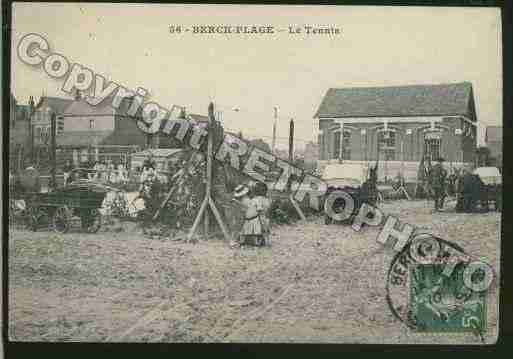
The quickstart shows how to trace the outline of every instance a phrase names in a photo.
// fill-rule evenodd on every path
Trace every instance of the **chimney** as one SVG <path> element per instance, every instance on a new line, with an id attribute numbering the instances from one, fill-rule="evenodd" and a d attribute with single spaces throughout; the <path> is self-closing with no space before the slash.
<path id="1" fill-rule="evenodd" d="M 82 97 L 82 96 L 81 92 L 77 89 L 75 89 L 74 95 L 74 99 L 75 101 L 79 101 Z"/>

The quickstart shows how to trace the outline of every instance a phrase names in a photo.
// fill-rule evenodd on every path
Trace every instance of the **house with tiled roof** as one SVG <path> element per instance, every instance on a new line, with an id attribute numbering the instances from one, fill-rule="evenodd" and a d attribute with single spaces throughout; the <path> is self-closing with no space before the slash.
<path id="1" fill-rule="evenodd" d="M 495 166 L 502 168 L 502 157 L 503 137 L 502 126 L 487 126 L 485 136 L 485 141 L 486 145 L 490 151 L 490 155 L 495 159 Z"/>
<path id="2" fill-rule="evenodd" d="M 393 167 L 396 162 L 411 168 L 413 177 L 420 160 L 424 156 L 434 160 L 442 156 L 448 164 L 469 164 L 473 162 L 477 141 L 477 121 L 472 83 L 466 82 L 461 83 L 373 87 L 329 88 L 313 118 L 318 120 L 319 132 L 319 156 L 321 165 L 334 161 L 377 161 L 383 162 L 382 168 Z M 388 177 L 394 176 L 398 173 L 389 173 Z"/>
<path id="3" fill-rule="evenodd" d="M 96 105 L 90 105 L 85 99 L 79 95 L 64 109 L 60 117 L 62 122 L 62 131 L 57 132 L 56 141 L 57 147 L 63 150 L 72 151 L 74 162 L 89 160 L 93 158 L 97 160 L 101 155 L 108 156 L 119 156 L 131 148 L 135 150 L 148 146 L 148 136 L 139 129 L 136 122 L 140 118 L 140 114 L 128 115 L 128 109 L 131 103 L 131 99 L 124 99 L 118 108 L 112 107 L 112 99 L 108 98 Z"/>
<path id="4" fill-rule="evenodd" d="M 34 132 L 34 145 L 36 146 L 48 144 L 50 139 L 51 115 L 53 112 L 57 117 L 57 133 L 61 132 L 63 129 L 63 125 L 61 116 L 65 110 L 73 101 L 73 99 L 63 98 L 43 95 L 35 105 L 33 114 L 31 118 L 32 129 Z"/>
<path id="5" fill-rule="evenodd" d="M 90 105 L 85 98 L 78 97 L 75 101 L 68 105 L 60 116 L 63 122 L 63 130 L 57 134 L 56 140 L 58 148 L 63 149 L 73 150 L 75 163 L 92 158 L 97 158 L 109 155 L 115 156 L 122 147 L 126 151 L 129 147 L 135 150 L 149 147 L 158 148 L 180 148 L 183 144 L 173 137 L 160 132 L 154 135 L 149 135 L 139 129 L 136 122 L 142 118 L 141 109 L 134 115 L 129 114 L 129 109 L 132 103 L 132 98 L 125 98 L 117 109 L 112 106 L 112 98 L 107 98 L 95 106 Z M 187 119 L 195 123 L 208 123 L 208 117 L 199 114 L 184 114 Z"/>

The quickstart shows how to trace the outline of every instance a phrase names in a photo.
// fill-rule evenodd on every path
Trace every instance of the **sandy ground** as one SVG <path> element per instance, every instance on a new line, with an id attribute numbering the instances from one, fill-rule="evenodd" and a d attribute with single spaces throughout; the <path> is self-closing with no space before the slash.
<path id="1" fill-rule="evenodd" d="M 326 226 L 321 219 L 314 219 L 305 224 L 274 227 L 270 247 L 230 249 L 224 241 L 214 239 L 192 243 L 143 237 L 133 223 L 126 223 L 118 230 L 107 228 L 95 235 L 84 234 L 77 231 L 62 235 L 41 231 L 35 233 L 16 229 L 11 231 L 9 242 L 9 333 L 11 340 L 24 341 L 203 342 L 293 342 L 342 343 L 458 343 L 480 344 L 478 338 L 471 334 L 431 335 L 413 333 L 392 316 L 385 299 L 386 272 L 394 252 L 376 242 L 378 228 L 368 228 L 357 234 L 348 226 L 334 225 Z M 432 213 L 424 201 L 394 201 L 381 206 L 383 211 L 462 246 L 468 253 L 480 257 L 499 271 L 500 214 L 493 212 L 482 214 Z M 495 342 L 497 334 L 498 290 L 494 285 L 488 296 L 488 329 L 484 337 L 487 343 Z"/>

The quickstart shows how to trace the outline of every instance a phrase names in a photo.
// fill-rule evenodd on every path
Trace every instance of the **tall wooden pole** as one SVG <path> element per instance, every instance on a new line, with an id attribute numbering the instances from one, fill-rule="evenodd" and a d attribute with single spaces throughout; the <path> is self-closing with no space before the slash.
<path id="1" fill-rule="evenodd" d="M 274 117 L 272 141 L 272 151 L 273 155 L 275 153 L 276 135 L 277 114 L 278 109 L 275 105 L 274 110 Z"/>
<path id="2" fill-rule="evenodd" d="M 57 167 L 56 158 L 56 114 L 52 112 L 50 121 L 51 123 L 51 128 L 50 126 L 51 134 L 50 132 L 51 138 L 50 146 L 51 158 L 51 180 L 50 187 L 54 189 L 57 187 L 56 178 L 56 165 Z"/>
<path id="3" fill-rule="evenodd" d="M 293 152 L 294 146 L 293 148 L 294 142 L 294 123 L 293 119 L 290 120 L 289 131 L 289 162 L 293 162 L 294 156 L 293 157 Z"/>
<path id="4" fill-rule="evenodd" d="M 31 163 L 33 164 L 34 162 L 35 157 L 34 144 L 34 127 L 33 125 L 35 113 L 35 105 L 34 100 L 32 96 L 30 96 L 29 103 L 28 129 L 29 139 L 29 144 L 28 142 L 29 147 L 27 153 L 29 154 Z"/>
<path id="5" fill-rule="evenodd" d="M 212 161 L 213 139 L 213 135 L 215 123 L 214 107 L 213 103 L 210 103 L 208 109 L 208 116 L 209 120 L 208 124 L 207 151 L 207 160 L 206 177 L 207 175 L 206 193 L 209 198 L 211 193 L 212 171 Z M 204 236 L 208 238 L 209 226 L 209 211 L 207 206 L 204 211 Z M 218 116 L 219 118 L 219 111 Z"/>

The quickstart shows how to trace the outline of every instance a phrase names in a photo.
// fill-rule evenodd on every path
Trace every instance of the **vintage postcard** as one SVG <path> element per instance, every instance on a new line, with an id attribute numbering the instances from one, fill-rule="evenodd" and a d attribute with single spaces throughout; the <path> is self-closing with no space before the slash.
<path id="1" fill-rule="evenodd" d="M 8 134 L 9 204 L 7 237 L 2 240 L 8 254 L 8 339 L 13 342 L 306 343 L 415 344 L 494 344 L 498 340 L 502 187 L 502 29 L 500 8 L 139 4 L 13 2 L 9 25 L 11 40 L 9 118 L 2 122 Z"/>

